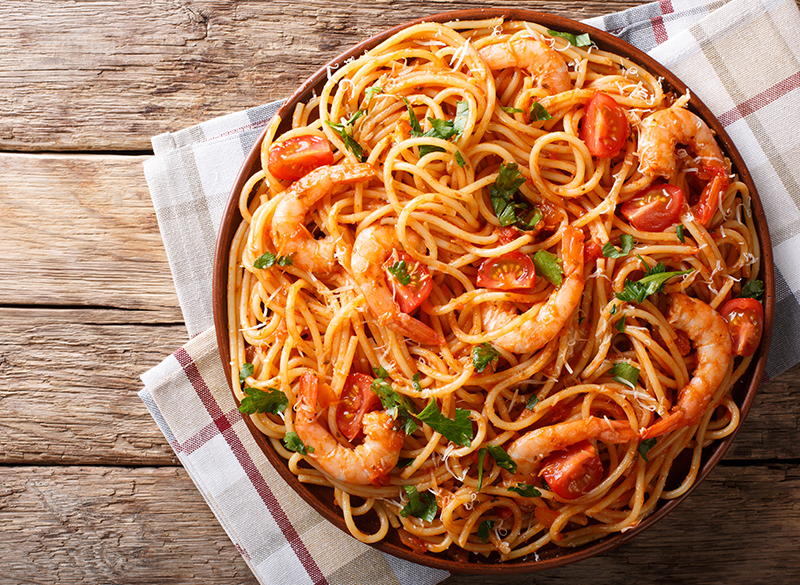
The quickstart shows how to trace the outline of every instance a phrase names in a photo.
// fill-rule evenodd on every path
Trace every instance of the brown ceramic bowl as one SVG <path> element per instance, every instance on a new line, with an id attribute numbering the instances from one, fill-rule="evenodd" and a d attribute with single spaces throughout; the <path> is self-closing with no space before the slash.
<path id="1" fill-rule="evenodd" d="M 425 21 L 446 22 L 456 20 L 472 20 L 500 16 L 539 23 L 551 29 L 579 34 L 588 33 L 599 47 L 625 56 L 662 78 L 665 88 L 684 94 L 688 88 L 677 77 L 638 49 L 607 33 L 566 18 L 527 10 L 486 8 L 448 12 L 415 20 L 380 33 L 356 45 L 321 68 L 301 85 L 278 112 L 289 125 L 294 104 L 306 100 L 327 81 L 327 69 L 372 48 L 402 28 Z M 523 558 L 503 563 L 495 555 L 487 558 L 471 555 L 466 561 L 453 559 L 445 554 L 418 554 L 401 544 L 395 531 L 374 546 L 387 553 L 421 564 L 449 571 L 480 574 L 525 573 L 548 569 L 585 559 L 609 550 L 648 528 L 680 504 L 690 494 L 691 490 L 680 498 L 660 503 L 655 511 L 635 528 L 623 533 L 617 533 L 578 548 L 564 549 L 550 544 L 538 552 L 538 560 Z M 748 371 L 734 388 L 733 396 L 740 409 L 743 420 L 749 409 L 764 375 L 767 353 L 770 344 L 774 306 L 774 283 L 772 250 L 764 212 L 751 177 L 730 138 L 705 105 L 691 92 L 690 108 L 700 115 L 716 133 L 718 141 L 752 194 L 755 218 L 762 251 L 761 278 L 765 285 L 764 307 L 765 321 L 763 337 L 757 353 Z M 263 133 L 244 162 L 232 191 L 221 225 L 217 243 L 213 286 L 215 327 L 223 365 L 230 363 L 226 307 L 228 258 L 232 237 L 242 219 L 237 204 L 239 194 L 247 179 L 260 168 L 260 149 Z M 278 456 L 268 441 L 251 422 L 249 417 L 244 417 L 256 441 L 282 476 L 308 503 L 333 524 L 347 532 L 343 519 L 334 503 L 332 489 L 303 484 L 288 470 L 285 460 Z M 695 487 L 720 461 L 735 437 L 736 433 L 706 448 Z M 230 369 L 226 367 L 226 374 L 230 382 Z"/>

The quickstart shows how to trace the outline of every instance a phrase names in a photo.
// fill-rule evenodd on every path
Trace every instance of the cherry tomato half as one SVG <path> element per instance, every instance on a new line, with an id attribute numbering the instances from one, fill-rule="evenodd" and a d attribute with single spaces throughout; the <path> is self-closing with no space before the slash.
<path id="1" fill-rule="evenodd" d="M 333 163 L 333 155 L 330 145 L 325 138 L 315 135 L 298 135 L 272 145 L 269 151 L 268 162 L 268 170 L 276 178 L 280 180 L 297 180 L 316 168 Z"/>
<path id="2" fill-rule="evenodd" d="M 398 303 L 402 312 L 410 313 L 420 306 L 430 294 L 432 287 L 432 281 L 429 269 L 423 264 L 417 262 L 414 258 L 404 251 L 396 250 L 387 262 L 386 273 L 387 282 L 393 291 L 394 300 Z M 404 263 L 402 267 L 397 265 Z M 403 281 L 407 281 L 404 285 Z"/>
<path id="3" fill-rule="evenodd" d="M 727 322 L 732 339 L 732 350 L 735 355 L 746 357 L 752 355 L 759 345 L 763 329 L 763 307 L 758 300 L 751 298 L 737 298 L 729 301 L 722 307 L 720 313 Z"/>
<path id="4" fill-rule="evenodd" d="M 710 180 L 706 185 L 694 210 L 694 215 L 696 220 L 703 225 L 706 226 L 713 216 L 717 209 L 720 201 L 729 184 L 729 179 L 727 173 L 723 167 L 708 167 L 701 172 L 702 177 L 711 176 Z"/>
<path id="5" fill-rule="evenodd" d="M 535 283 L 535 268 L 533 262 L 529 256 L 523 253 L 514 251 L 495 258 L 486 258 L 478 269 L 477 282 L 478 287 L 505 290 L 532 288 Z"/>
<path id="6" fill-rule="evenodd" d="M 670 184 L 656 184 L 648 187 L 643 190 L 632 199 L 624 203 L 621 207 L 621 212 L 638 231 L 661 232 L 678 221 L 684 202 L 683 192 L 679 187 Z"/>
<path id="7" fill-rule="evenodd" d="M 336 408 L 336 420 L 337 426 L 342 434 L 352 441 L 361 431 L 363 414 L 376 408 L 380 402 L 378 396 L 371 391 L 372 378 L 366 374 L 358 373 L 351 373 L 346 380 L 343 391 Z"/>
<path id="8" fill-rule="evenodd" d="M 594 156 L 608 158 L 616 156 L 621 150 L 624 145 L 628 135 L 629 126 L 623 109 L 612 97 L 603 93 L 597 93 L 587 104 L 581 130 L 581 138 L 585 143 L 590 153 Z"/>
<path id="9" fill-rule="evenodd" d="M 601 483 L 604 473 L 603 465 L 595 449 L 589 441 L 583 440 L 569 447 L 565 450 L 554 453 L 543 460 L 541 473 L 551 490 L 560 497 L 566 499 L 573 499 L 583 495 Z"/>

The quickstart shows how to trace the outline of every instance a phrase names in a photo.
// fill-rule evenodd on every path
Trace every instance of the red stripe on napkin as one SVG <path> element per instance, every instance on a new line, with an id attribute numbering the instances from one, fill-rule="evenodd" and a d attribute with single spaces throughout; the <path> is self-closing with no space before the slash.
<path id="1" fill-rule="evenodd" d="M 781 81 L 760 93 L 719 116 L 717 120 L 725 127 L 766 106 L 792 91 L 800 88 L 800 71 Z"/>
<path id="2" fill-rule="evenodd" d="M 674 13 L 674 9 L 670 0 L 661 0 L 659 3 L 661 11 L 661 15 L 650 20 L 656 42 L 659 45 L 668 40 L 668 35 L 663 19 L 663 15 Z"/>
<path id="3" fill-rule="evenodd" d="M 274 495 L 235 432 L 231 423 L 222 411 L 210 391 L 191 357 L 183 347 L 173 353 L 182 367 L 188 379 L 219 431 L 223 436 L 264 503 L 268 508 L 280 529 L 315 585 L 327 585 L 327 580 L 324 576 Z"/>

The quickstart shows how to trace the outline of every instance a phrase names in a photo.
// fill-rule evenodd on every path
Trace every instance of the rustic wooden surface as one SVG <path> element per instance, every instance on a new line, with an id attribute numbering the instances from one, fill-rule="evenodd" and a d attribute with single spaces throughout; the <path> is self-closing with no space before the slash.
<path id="1" fill-rule="evenodd" d="M 245 2 L 175 0 L 79 2 L 6 0 L 0 8 L 0 386 L 0 583 L 256 583 L 252 575 L 181 466 L 136 394 L 141 386 L 138 376 L 188 340 L 142 171 L 151 136 L 288 95 L 298 82 L 348 46 L 384 28 L 424 14 L 483 6 L 483 2 L 416 1 L 349 2 L 345 0 Z M 800 582 L 800 513 L 800 442 L 796 441 L 800 411 L 800 366 L 764 385 L 734 445 L 722 463 L 683 505 L 653 528 L 605 555 L 546 573 L 512 577 L 453 575 L 445 584 L 686 583 Z M 590 0 L 583 2 L 500 2 L 495 5 L 543 10 L 579 19 L 633 6 L 639 2 Z"/>

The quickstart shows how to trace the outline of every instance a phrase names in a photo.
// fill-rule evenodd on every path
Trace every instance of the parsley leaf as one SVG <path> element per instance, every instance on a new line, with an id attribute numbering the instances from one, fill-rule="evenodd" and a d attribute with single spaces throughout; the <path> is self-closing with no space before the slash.
<path id="1" fill-rule="evenodd" d="M 239 374 L 239 379 L 240 385 L 244 385 L 246 379 L 254 374 L 254 365 L 251 363 L 245 363 L 241 368 Z"/>
<path id="2" fill-rule="evenodd" d="M 763 295 L 765 290 L 763 281 L 758 280 L 749 280 L 741 290 L 737 298 L 750 298 L 759 299 Z"/>
<path id="3" fill-rule="evenodd" d="M 397 468 L 404 468 L 409 466 L 414 462 L 414 458 L 399 458 L 398 462 L 396 465 Z"/>
<path id="4" fill-rule="evenodd" d="M 409 116 L 409 120 L 411 128 L 410 134 L 415 137 L 419 137 L 423 135 L 423 131 L 419 122 L 419 120 L 410 103 L 407 98 L 403 97 L 403 100 L 406 106 Z"/>
<path id="5" fill-rule="evenodd" d="M 528 209 L 529 205 L 514 200 L 517 190 L 525 181 L 516 163 L 500 164 L 498 176 L 490 187 L 490 199 L 496 215 L 501 226 L 507 226 L 521 222 L 516 211 Z M 521 229 L 533 229 L 522 224 Z"/>
<path id="6" fill-rule="evenodd" d="M 427 424 L 435 431 L 439 433 L 447 439 L 460 446 L 469 446 L 473 438 L 473 430 L 471 420 L 469 415 L 469 411 L 456 408 L 454 419 L 450 419 L 443 415 L 439 410 L 435 400 L 432 399 L 424 409 L 419 414 L 415 415 L 418 420 Z"/>
<path id="7" fill-rule="evenodd" d="M 634 390 L 638 382 L 640 370 L 626 362 L 618 362 L 613 365 L 612 373 L 614 377 L 613 380 L 631 388 Z"/>
<path id="8" fill-rule="evenodd" d="M 293 265 L 293 261 L 291 257 L 286 255 L 278 256 L 267 251 L 256 259 L 253 264 L 254 268 L 261 269 L 271 268 L 276 265 L 281 266 L 288 266 Z"/>
<path id="9" fill-rule="evenodd" d="M 494 529 L 494 521 L 490 520 L 484 520 L 479 526 L 477 531 L 477 535 L 481 540 L 484 545 L 488 541 L 490 534 L 490 530 Z"/>
<path id="10" fill-rule="evenodd" d="M 615 326 L 615 327 L 620 333 L 624 333 L 626 326 L 625 322 L 626 318 L 624 314 L 617 322 Z"/>
<path id="11" fill-rule="evenodd" d="M 403 488 L 410 501 L 400 510 L 400 515 L 404 517 L 413 516 L 417 517 L 429 523 L 433 521 L 438 511 L 438 507 L 435 496 L 432 492 L 427 491 L 420 495 L 415 486 L 405 486 L 404 484 Z"/>
<path id="12" fill-rule="evenodd" d="M 523 110 L 519 108 L 507 106 L 500 106 L 501 109 L 505 112 L 509 114 L 520 113 L 524 113 L 524 110 Z"/>
<path id="13" fill-rule="evenodd" d="M 655 293 L 662 291 L 667 281 L 673 277 L 691 273 L 693 270 L 666 272 L 663 264 L 659 263 L 646 271 L 645 276 L 638 281 L 632 282 L 625 280 L 623 292 L 614 294 L 618 299 L 627 302 L 642 303 L 646 297 Z"/>
<path id="14" fill-rule="evenodd" d="M 604 257 L 616 259 L 622 257 L 627 256 L 633 248 L 634 244 L 633 236 L 629 234 L 622 234 L 620 237 L 621 250 L 619 250 L 608 241 L 602 248 L 602 252 Z"/>
<path id="15" fill-rule="evenodd" d="M 570 33 L 548 30 L 547 33 L 552 36 L 564 38 L 569 41 L 570 44 L 577 47 L 590 46 L 592 42 L 588 33 L 585 33 L 577 36 Z"/>
<path id="16" fill-rule="evenodd" d="M 482 374 L 488 365 L 498 359 L 500 355 L 499 351 L 492 346 L 490 342 L 485 342 L 478 346 L 474 346 L 472 350 L 472 361 L 475 371 Z"/>
<path id="17" fill-rule="evenodd" d="M 531 412 L 540 401 L 536 393 L 533 393 L 526 403 L 526 409 L 531 410 Z"/>
<path id="18" fill-rule="evenodd" d="M 299 437 L 296 432 L 292 431 L 286 433 L 283 440 L 284 445 L 288 450 L 299 453 L 303 455 L 307 455 L 314 452 L 314 448 L 311 446 L 306 446 Z"/>
<path id="19" fill-rule="evenodd" d="M 467 164 L 460 151 L 456 151 L 454 155 L 454 157 L 458 165 L 463 168 Z"/>
<path id="20" fill-rule="evenodd" d="M 400 420 L 406 434 L 412 434 L 418 427 L 412 416 L 415 410 L 411 402 L 402 395 L 393 390 L 388 380 L 389 375 L 384 368 L 380 367 L 375 369 L 376 378 L 372 382 L 370 388 L 373 393 L 378 397 L 387 413 L 393 418 Z"/>
<path id="21" fill-rule="evenodd" d="M 465 101 L 459 101 L 456 105 L 456 113 L 453 120 L 436 119 L 428 117 L 427 120 L 431 125 L 431 129 L 423 133 L 420 123 L 409 101 L 405 98 L 403 98 L 409 114 L 409 119 L 411 127 L 411 135 L 415 137 L 430 137 L 445 140 L 460 136 L 463 132 L 469 117 L 469 104 Z M 434 145 L 419 145 L 419 153 L 421 157 L 432 152 L 444 152 L 444 148 Z"/>
<path id="22" fill-rule="evenodd" d="M 246 395 L 241 402 L 239 407 L 239 411 L 246 414 L 263 413 L 277 414 L 286 410 L 288 406 L 288 399 L 282 391 L 270 387 L 267 391 L 252 387 L 248 387 L 243 390 Z"/>
<path id="23" fill-rule="evenodd" d="M 383 86 L 379 86 L 380 80 L 378 80 L 371 86 L 365 89 L 365 99 L 364 101 L 365 107 L 369 105 L 374 96 L 384 92 Z"/>
<path id="24" fill-rule="evenodd" d="M 533 260 L 537 274 L 543 276 L 549 281 L 556 286 L 560 286 L 563 281 L 563 271 L 560 265 L 561 261 L 553 254 L 544 250 L 538 250 L 534 255 Z"/>
<path id="25" fill-rule="evenodd" d="M 483 448 L 479 449 L 478 454 L 478 463 L 477 461 L 478 468 L 478 484 L 477 491 L 480 492 L 482 485 L 484 469 L 483 468 L 484 464 L 485 456 L 487 452 L 487 448 Z"/>
<path id="26" fill-rule="evenodd" d="M 408 285 L 411 281 L 411 276 L 408 271 L 408 267 L 406 262 L 403 260 L 394 263 L 388 270 L 397 281 L 403 286 Z"/>
<path id="27" fill-rule="evenodd" d="M 415 391 L 420 392 L 422 391 L 422 387 L 420 381 L 420 375 L 419 373 L 415 373 L 412 377 L 412 387 L 413 387 Z"/>
<path id="28" fill-rule="evenodd" d="M 649 461 L 647 454 L 651 448 L 655 446 L 657 441 L 655 437 L 642 441 L 638 447 L 638 452 L 646 462 L 650 462 Z"/>
<path id="29" fill-rule="evenodd" d="M 334 123 L 326 120 L 326 124 L 330 127 L 337 133 L 344 143 L 345 148 L 349 150 L 361 162 L 366 161 L 366 156 L 364 155 L 362 146 L 357 142 L 353 136 L 354 126 L 355 121 L 365 113 L 364 109 L 359 109 L 350 119 L 342 123 Z"/>
<path id="30" fill-rule="evenodd" d="M 487 448 L 489 453 L 495 461 L 498 466 L 512 473 L 516 473 L 517 467 L 516 463 L 501 446 L 497 446 L 489 445 Z"/>
<path id="31" fill-rule="evenodd" d="M 544 121 L 552 119 L 552 117 L 545 107 L 541 104 L 534 100 L 529 115 L 531 122 L 535 122 Z"/>
<path id="32" fill-rule="evenodd" d="M 540 497 L 541 493 L 535 486 L 528 484 L 523 483 L 519 483 L 515 486 L 507 488 L 507 491 L 514 492 L 524 497 Z"/>
<path id="33" fill-rule="evenodd" d="M 684 229 L 685 229 L 684 225 L 682 224 L 678 224 L 676 228 L 676 235 L 678 239 L 679 239 L 681 243 L 685 243 Z"/>

